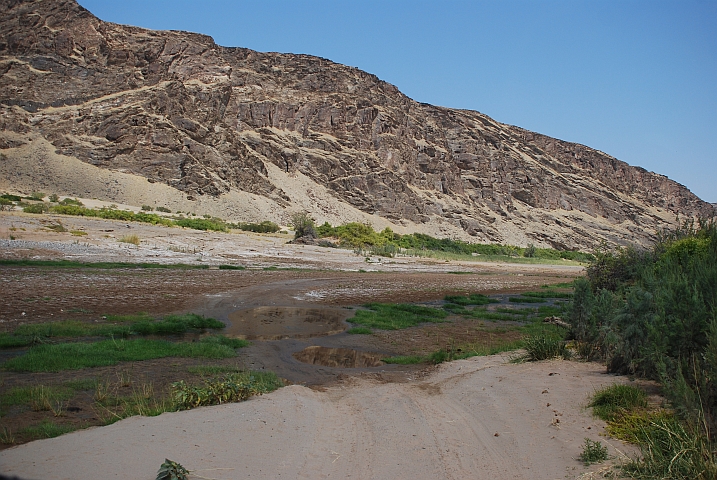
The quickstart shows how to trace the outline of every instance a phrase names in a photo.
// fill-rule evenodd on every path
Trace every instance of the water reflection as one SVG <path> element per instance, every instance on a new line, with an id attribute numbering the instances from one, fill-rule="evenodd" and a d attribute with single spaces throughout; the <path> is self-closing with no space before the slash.
<path id="1" fill-rule="evenodd" d="M 304 363 L 319 365 L 330 367 L 349 368 L 354 368 L 377 367 L 385 364 L 381 361 L 382 356 L 378 354 L 372 353 L 362 352 L 350 349 L 340 348 L 331 348 L 316 346 L 310 346 L 303 350 L 293 354 L 294 358 Z"/>

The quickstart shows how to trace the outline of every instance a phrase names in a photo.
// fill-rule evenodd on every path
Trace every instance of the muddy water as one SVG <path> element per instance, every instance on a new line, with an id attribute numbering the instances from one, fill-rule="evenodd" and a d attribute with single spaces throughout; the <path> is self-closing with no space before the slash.
<path id="1" fill-rule="evenodd" d="M 294 353 L 293 357 L 302 362 L 314 365 L 318 365 L 330 367 L 349 368 L 363 368 L 381 366 L 385 364 L 381 361 L 382 355 L 378 354 L 357 351 L 357 350 L 342 348 L 330 348 L 318 346 L 310 346 L 299 352 Z"/>
<path id="2" fill-rule="evenodd" d="M 348 325 L 344 321 L 354 313 L 351 309 L 315 306 L 302 308 L 297 307 L 262 306 L 235 311 L 227 316 L 232 324 L 225 329 L 225 333 L 230 336 L 252 340 L 276 340 L 292 338 L 309 338 L 336 334 L 344 331 Z"/>

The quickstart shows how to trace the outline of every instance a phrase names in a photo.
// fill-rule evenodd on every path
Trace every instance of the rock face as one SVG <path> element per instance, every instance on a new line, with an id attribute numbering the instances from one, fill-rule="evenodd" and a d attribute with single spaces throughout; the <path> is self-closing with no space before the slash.
<path id="1" fill-rule="evenodd" d="M 34 135 L 52 143 L 57 153 L 100 167 L 130 173 L 173 187 L 192 197 L 218 197 L 237 190 L 267 198 L 277 206 L 277 220 L 284 218 L 296 201 L 272 172 L 282 172 L 288 180 L 299 173 L 329 191 L 336 201 L 402 229 L 475 240 L 586 249 L 600 241 L 645 243 L 679 216 L 711 215 L 715 209 L 679 184 L 663 176 L 634 167 L 601 152 L 500 123 L 480 113 L 432 106 L 413 101 L 393 86 L 366 72 L 312 56 L 260 52 L 217 46 L 210 37 L 185 32 L 149 30 L 103 22 L 72 0 L 0 0 L 0 150 L 9 158 Z M 328 216 L 319 209 L 312 212 L 320 221 Z"/>

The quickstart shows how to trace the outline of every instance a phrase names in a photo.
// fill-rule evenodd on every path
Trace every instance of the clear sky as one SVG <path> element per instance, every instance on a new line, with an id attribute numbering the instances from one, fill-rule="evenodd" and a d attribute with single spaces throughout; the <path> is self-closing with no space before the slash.
<path id="1" fill-rule="evenodd" d="M 669 177 L 687 186 L 703 200 L 717 203 L 717 0 L 543 0 L 442 1 L 406 0 L 251 0 L 78 0 L 81 4 L 103 20 L 155 29 L 187 30 L 211 35 L 219 45 L 248 47 L 255 50 L 311 54 L 365 70 L 394 85 L 416 101 L 451 107 L 477 110 L 499 121 L 595 148 L 622 160 Z"/>

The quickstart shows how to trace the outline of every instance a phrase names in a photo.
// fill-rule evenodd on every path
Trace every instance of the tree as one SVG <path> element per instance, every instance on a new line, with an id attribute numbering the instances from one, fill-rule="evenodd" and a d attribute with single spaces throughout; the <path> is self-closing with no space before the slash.
<path id="1" fill-rule="evenodd" d="M 316 228 L 314 220 L 306 210 L 302 212 L 294 213 L 291 218 L 291 223 L 295 232 L 295 239 L 303 237 L 317 238 Z"/>

